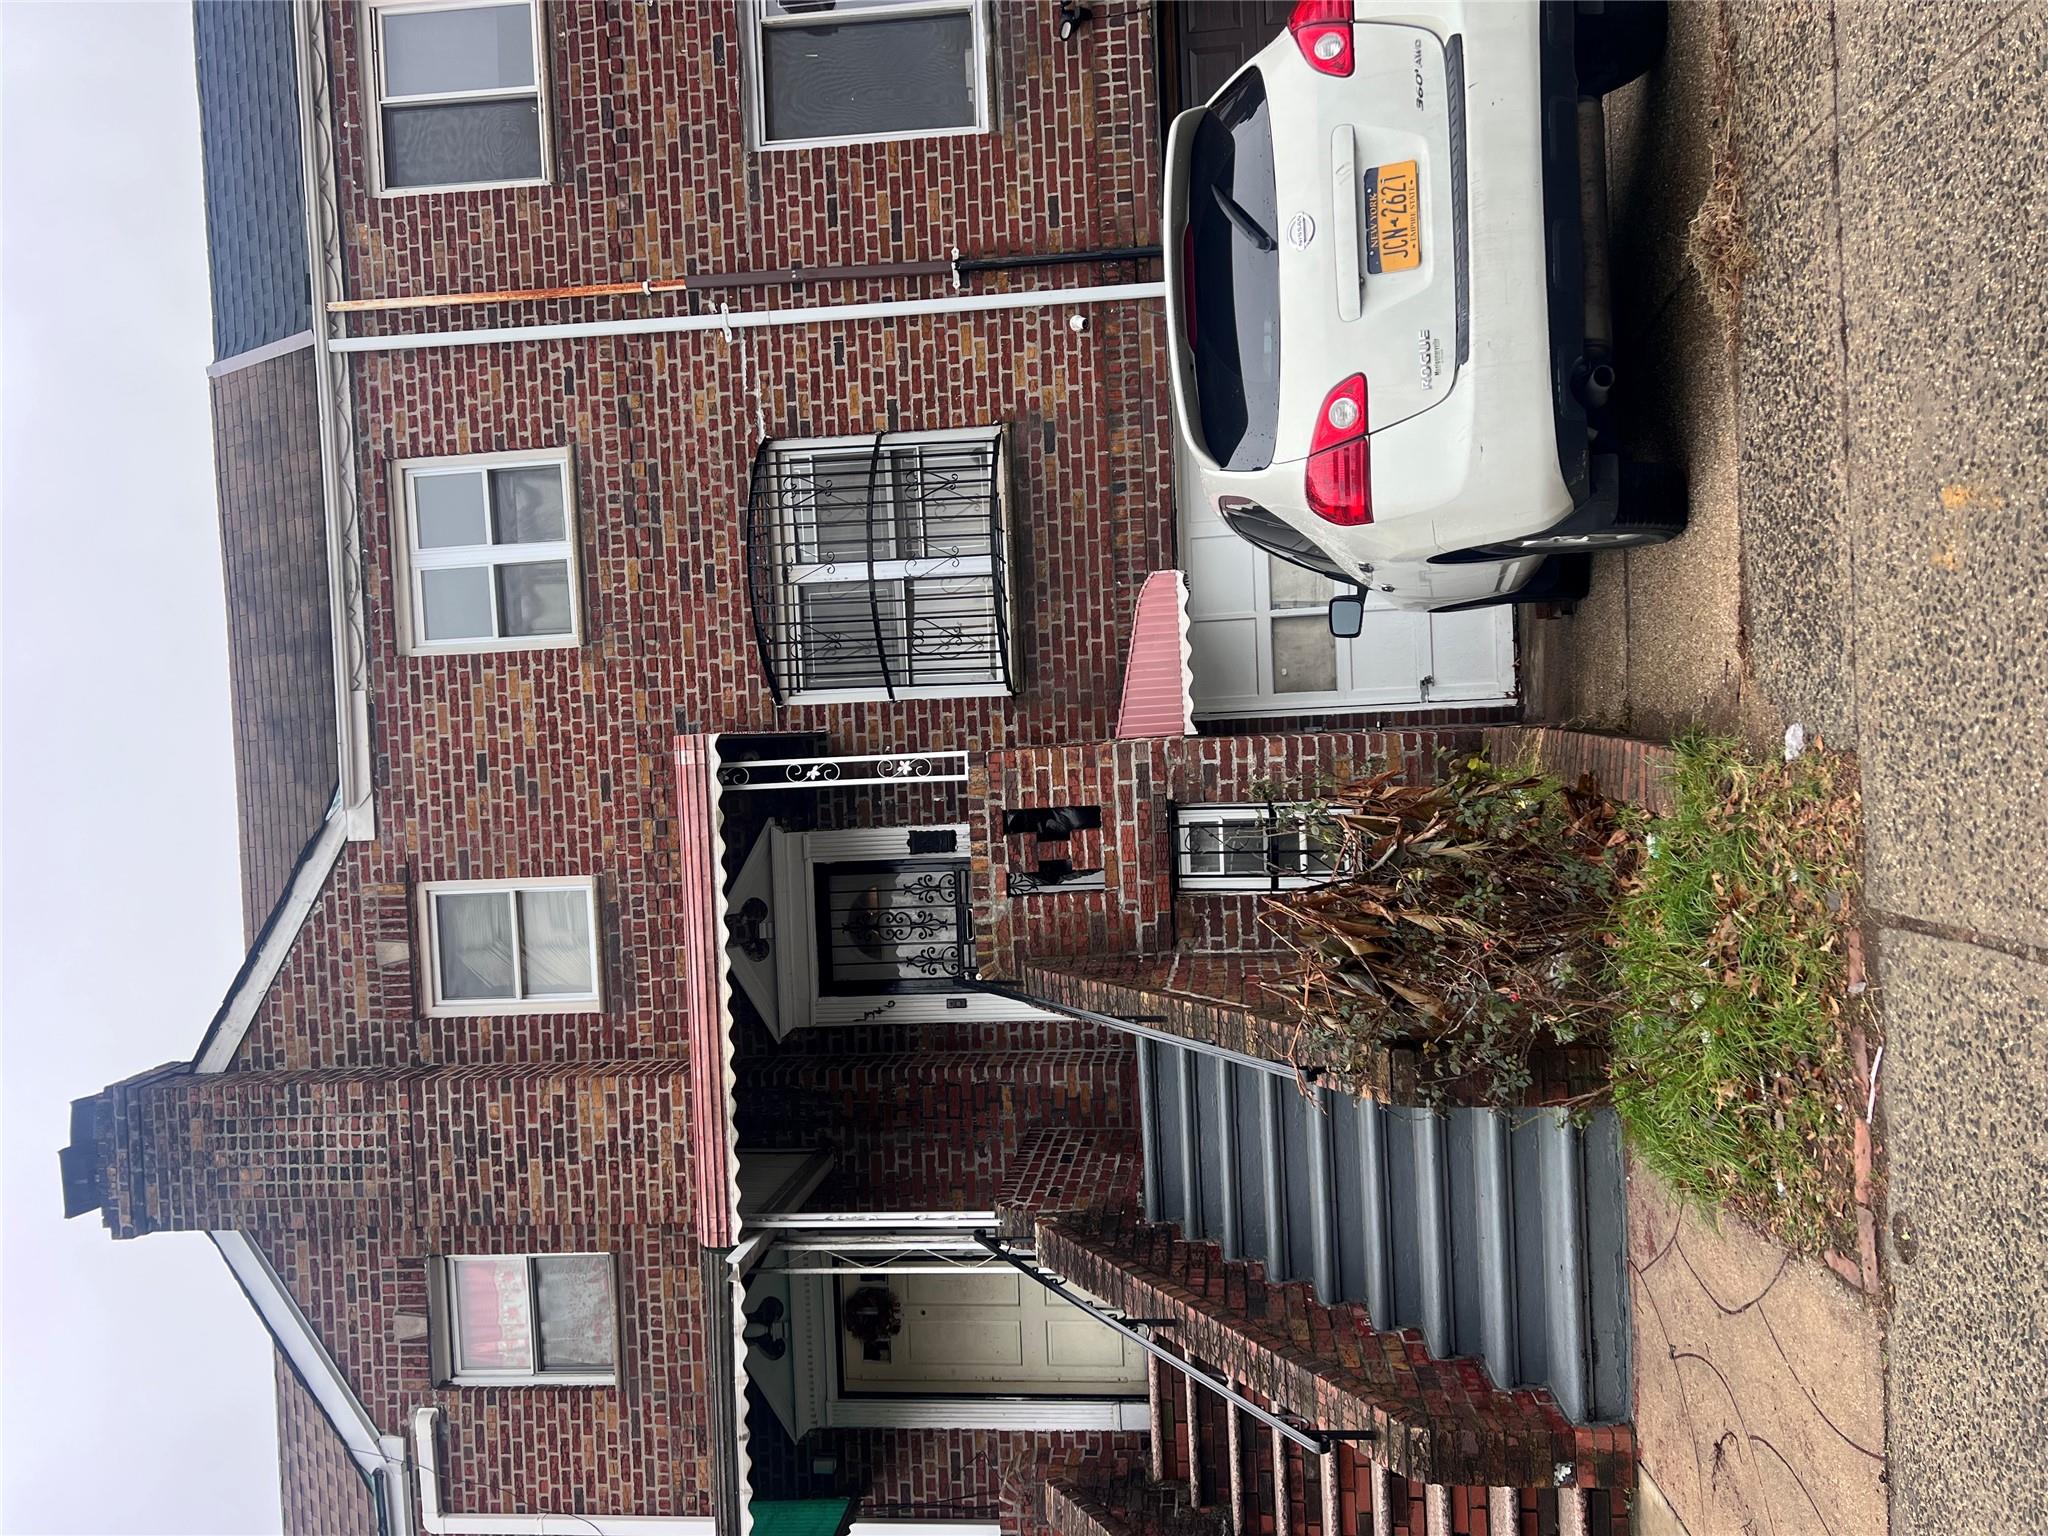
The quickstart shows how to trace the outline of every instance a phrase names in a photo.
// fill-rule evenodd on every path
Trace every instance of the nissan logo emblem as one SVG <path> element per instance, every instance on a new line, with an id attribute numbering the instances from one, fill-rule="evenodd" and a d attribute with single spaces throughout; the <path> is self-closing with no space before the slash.
<path id="1" fill-rule="evenodd" d="M 1312 218 L 1306 211 L 1295 214 L 1287 223 L 1286 235 L 1291 245 L 1299 249 L 1305 249 L 1313 240 L 1315 233 L 1315 224 Z"/>

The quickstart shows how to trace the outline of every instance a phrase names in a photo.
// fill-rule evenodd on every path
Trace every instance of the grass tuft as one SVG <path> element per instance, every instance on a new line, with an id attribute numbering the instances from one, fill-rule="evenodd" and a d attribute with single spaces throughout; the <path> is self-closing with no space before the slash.
<path id="1" fill-rule="evenodd" d="M 1818 745 L 1789 764 L 1755 764 L 1728 740 L 1699 735 L 1676 743 L 1675 811 L 1649 825 L 1643 865 L 1617 905 L 1610 955 L 1619 1008 L 1612 1031 L 1613 1099 L 1639 1156 L 1697 1205 L 1726 1204 L 1786 1245 L 1803 1251 L 1854 1250 L 1853 1129 L 1857 1109 L 1846 1035 L 1845 945 L 1855 912 L 1858 815 L 1853 767 Z"/>

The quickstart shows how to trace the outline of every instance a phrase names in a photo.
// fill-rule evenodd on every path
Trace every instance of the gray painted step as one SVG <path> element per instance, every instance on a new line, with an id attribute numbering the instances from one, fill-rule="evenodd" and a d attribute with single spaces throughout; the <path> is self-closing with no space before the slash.
<path id="1" fill-rule="evenodd" d="M 1497 1385 L 1548 1387 L 1569 1417 L 1594 1422 L 1625 1416 L 1629 1407 L 1628 1317 L 1619 1131 L 1611 1112 L 1597 1113 L 1583 1130 L 1560 1112 L 1391 1109 L 1321 1090 L 1305 1098 L 1291 1073 L 1149 1039 L 1139 1045 L 1148 1214 L 1220 1243 L 1228 1256 L 1260 1261 L 1272 1280 L 1307 1279 L 1325 1301 L 1359 1301 L 1378 1327 L 1418 1329 L 1433 1355 L 1477 1355 Z"/>

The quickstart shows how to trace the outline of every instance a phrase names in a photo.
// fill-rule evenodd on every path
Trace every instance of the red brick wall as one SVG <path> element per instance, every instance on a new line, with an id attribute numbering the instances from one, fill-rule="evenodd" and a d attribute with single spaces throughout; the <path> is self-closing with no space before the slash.
<path id="1" fill-rule="evenodd" d="M 1183 942 L 1205 947 L 1274 948 L 1256 925 L 1256 896 L 1175 891 L 1172 807 L 1178 803 L 1257 803 L 1263 791 L 1312 798 L 1324 786 L 1382 766 L 1397 766 L 1414 778 L 1431 774 L 1437 749 L 1467 740 L 1469 732 L 1406 731 L 1093 741 L 995 752 L 973 770 L 973 788 L 983 803 L 974 828 L 976 861 L 986 859 L 986 877 L 978 880 L 976 913 L 984 970 L 991 975 L 1011 974 L 1022 959 L 1062 955 L 1153 954 Z M 1031 839 L 1003 834 L 1005 811 L 1063 805 L 1100 807 L 1103 827 L 1086 845 L 1104 867 L 1104 891 L 1051 891 L 1009 896 L 1011 872 L 1035 867 Z"/>
<path id="2" fill-rule="evenodd" d="M 252 938 L 285 888 L 300 851 L 319 827 L 337 782 L 330 616 L 313 353 L 303 349 L 211 380 L 215 468 L 227 617 L 245 936 Z"/>
<path id="3" fill-rule="evenodd" d="M 1028 1137 L 1051 1126 L 1133 1133 L 1138 1123 L 1134 1051 L 1121 1039 L 1098 1049 L 954 1052 L 926 1050 L 895 1056 L 780 1056 L 748 1065 L 741 1078 L 741 1141 L 758 1146 L 785 1144 L 795 1129 L 803 1139 L 823 1139 L 837 1154 L 834 1171 L 812 1204 L 821 1209 L 993 1209 Z"/>

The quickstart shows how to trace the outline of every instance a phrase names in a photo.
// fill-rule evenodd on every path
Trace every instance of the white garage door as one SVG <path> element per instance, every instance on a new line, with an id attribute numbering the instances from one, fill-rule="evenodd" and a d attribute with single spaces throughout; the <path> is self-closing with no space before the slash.
<path id="1" fill-rule="evenodd" d="M 1411 708 L 1432 705 L 1501 703 L 1514 697 L 1513 611 L 1506 606 L 1447 614 L 1412 613 L 1374 606 L 1369 598 L 1364 630 L 1356 639 L 1338 640 L 1328 633 L 1326 606 L 1336 587 L 1330 580 L 1271 556 L 1240 539 L 1218 517 L 1182 509 L 1182 562 L 1188 578 L 1191 662 L 1197 718 Z"/>

